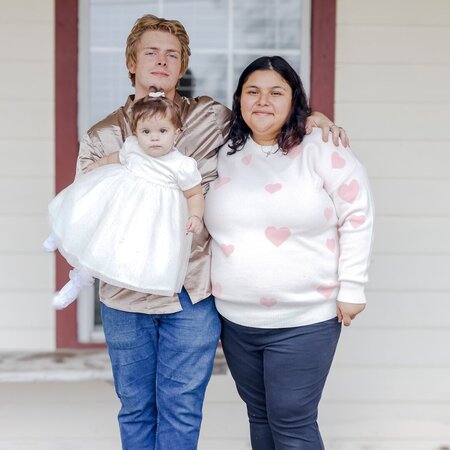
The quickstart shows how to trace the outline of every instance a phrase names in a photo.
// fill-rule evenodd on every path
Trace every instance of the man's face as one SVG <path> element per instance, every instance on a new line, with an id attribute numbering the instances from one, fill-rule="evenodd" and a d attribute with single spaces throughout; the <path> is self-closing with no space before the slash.
<path id="1" fill-rule="evenodd" d="M 129 71 L 135 75 L 135 100 L 139 99 L 147 95 L 150 86 L 154 86 L 159 90 L 163 90 L 168 98 L 173 99 L 175 94 L 175 90 L 178 82 L 181 77 L 181 46 L 179 41 L 176 36 L 166 32 L 149 30 L 144 33 L 137 44 L 136 53 L 136 63 L 129 62 L 128 67 Z"/>

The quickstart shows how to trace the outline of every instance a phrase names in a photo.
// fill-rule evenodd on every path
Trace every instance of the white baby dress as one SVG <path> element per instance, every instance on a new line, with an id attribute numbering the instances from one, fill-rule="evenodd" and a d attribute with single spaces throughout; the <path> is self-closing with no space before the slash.
<path id="1" fill-rule="evenodd" d="M 190 189 L 202 181 L 194 159 L 183 155 L 175 149 L 165 155 L 156 158 L 146 155 L 139 146 L 134 136 L 127 139 L 119 154 L 121 164 L 109 164 L 82 175 L 56 196 L 49 206 L 50 225 L 59 250 L 72 266 L 85 268 L 93 276 L 113 285 L 140 292 L 171 296 L 181 290 L 186 273 L 191 244 L 191 234 L 186 235 L 186 226 L 188 218 L 187 202 L 182 191 Z"/>

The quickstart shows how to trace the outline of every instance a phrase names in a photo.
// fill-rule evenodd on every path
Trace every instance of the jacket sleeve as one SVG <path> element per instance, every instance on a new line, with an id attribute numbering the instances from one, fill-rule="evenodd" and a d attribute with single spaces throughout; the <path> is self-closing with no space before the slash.
<path id="1" fill-rule="evenodd" d="M 83 136 L 80 142 L 79 151 L 76 168 L 76 177 L 83 173 L 88 165 L 106 155 L 104 150 L 102 142 L 98 139 L 94 138 L 91 134 L 88 133 Z"/>
<path id="2" fill-rule="evenodd" d="M 198 163 L 198 168 L 202 176 L 202 186 L 204 194 L 208 193 L 210 183 L 214 181 L 217 177 L 217 156 L 219 148 L 225 143 L 229 132 L 231 112 L 228 108 L 217 102 L 213 101 L 211 107 L 214 114 L 214 119 L 217 129 L 216 141 L 210 150 L 208 154 L 203 157 Z"/>

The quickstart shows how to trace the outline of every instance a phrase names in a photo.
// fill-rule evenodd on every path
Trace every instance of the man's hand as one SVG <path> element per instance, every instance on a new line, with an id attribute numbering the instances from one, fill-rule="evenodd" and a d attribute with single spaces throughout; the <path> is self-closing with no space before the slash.
<path id="1" fill-rule="evenodd" d="M 91 172 L 93 170 L 101 166 L 109 164 L 115 164 L 120 163 L 119 154 L 118 150 L 108 155 L 101 158 L 85 167 L 84 172 L 85 173 Z"/>
<path id="2" fill-rule="evenodd" d="M 328 142 L 328 138 L 330 131 L 332 134 L 332 139 L 335 146 L 339 146 L 339 139 L 344 147 L 349 147 L 349 139 L 344 129 L 336 125 L 329 119 L 326 116 L 319 112 L 314 112 L 306 119 L 306 133 L 308 134 L 312 132 L 312 127 L 322 128 L 322 138 L 324 142 Z"/>
<path id="3" fill-rule="evenodd" d="M 337 301 L 337 314 L 339 322 L 343 322 L 344 326 L 350 326 L 351 322 L 356 316 L 358 314 L 364 310 L 366 305 L 364 304 L 355 304 Z"/>

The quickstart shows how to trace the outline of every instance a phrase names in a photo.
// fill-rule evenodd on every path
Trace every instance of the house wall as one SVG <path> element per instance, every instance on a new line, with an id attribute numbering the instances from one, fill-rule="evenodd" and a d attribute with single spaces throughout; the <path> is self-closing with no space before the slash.
<path id="1" fill-rule="evenodd" d="M 450 321 L 450 203 L 448 199 L 450 192 L 450 3 L 444 0 L 421 1 L 417 0 L 362 2 L 358 0 L 337 0 L 337 27 L 335 120 L 347 129 L 354 149 L 367 167 L 374 191 L 377 217 L 375 242 L 367 309 L 343 335 L 322 403 L 320 422 L 329 450 L 436 450 L 450 446 L 450 363 Z"/>
<path id="2" fill-rule="evenodd" d="M 47 204 L 54 192 L 54 77 L 53 73 L 54 57 L 54 6 L 52 0 L 1 1 L 0 26 L 0 193 L 0 309 L 0 350 L 51 350 L 55 348 L 55 335 L 54 312 L 51 305 L 51 295 L 54 285 L 54 257 L 43 253 L 41 244 L 47 233 L 45 214 Z"/>

